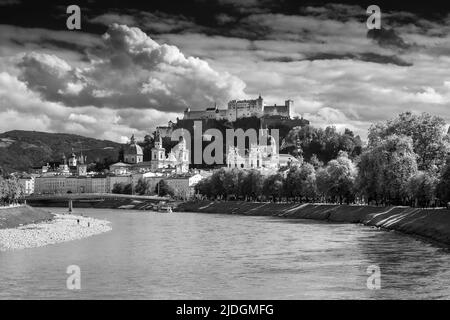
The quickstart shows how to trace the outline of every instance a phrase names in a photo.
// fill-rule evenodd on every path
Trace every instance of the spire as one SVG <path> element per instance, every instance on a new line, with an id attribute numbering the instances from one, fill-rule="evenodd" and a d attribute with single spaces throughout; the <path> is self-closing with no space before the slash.
<path id="1" fill-rule="evenodd" d="M 130 139 L 130 144 L 135 144 L 136 142 L 134 134 L 133 134 Z"/>
<path id="2" fill-rule="evenodd" d="M 156 133 L 155 138 L 155 147 L 160 148 L 162 147 L 162 139 L 160 134 L 158 133 Z"/>

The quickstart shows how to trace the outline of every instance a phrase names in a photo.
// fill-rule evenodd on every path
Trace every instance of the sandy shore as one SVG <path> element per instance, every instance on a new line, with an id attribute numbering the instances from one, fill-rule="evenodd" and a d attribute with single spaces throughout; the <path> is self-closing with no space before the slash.
<path id="1" fill-rule="evenodd" d="M 54 220 L 47 222 L 33 224 L 29 224 L 17 228 L 3 229 L 0 230 L 0 251 L 5 251 L 37 247 L 79 239 L 106 232 L 112 230 L 108 221 L 86 217 L 73 215 L 66 215 L 56 214 Z M 77 221 L 79 218 L 79 224 Z"/>

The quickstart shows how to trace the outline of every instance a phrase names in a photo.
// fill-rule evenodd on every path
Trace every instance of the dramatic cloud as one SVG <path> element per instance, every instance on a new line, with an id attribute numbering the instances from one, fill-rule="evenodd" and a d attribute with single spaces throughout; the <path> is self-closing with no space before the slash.
<path id="1" fill-rule="evenodd" d="M 223 109 L 228 100 L 262 95 L 268 104 L 281 103 L 287 99 L 294 99 L 293 114 L 309 119 L 314 126 L 335 125 L 338 129 L 349 128 L 365 137 L 370 123 L 388 119 L 403 111 L 429 112 L 442 116 L 450 123 L 450 15 L 441 14 L 434 19 L 405 11 L 387 11 L 382 7 L 382 30 L 368 31 L 366 25 L 366 8 L 356 5 L 332 4 L 300 6 L 287 1 L 277 2 L 265 0 L 197 0 L 198 7 L 208 11 L 208 15 L 196 15 L 195 10 L 147 11 L 136 9 L 115 9 L 108 12 L 89 11 L 82 31 L 74 32 L 0 25 L 0 125 L 3 130 L 14 128 L 72 132 L 120 141 L 132 133 L 142 136 L 154 130 L 155 126 L 180 117 L 185 107 L 201 110 L 216 103 Z M 85 26 L 102 31 L 110 24 L 114 24 L 103 37 L 86 32 Z"/>
<path id="2" fill-rule="evenodd" d="M 239 79 L 225 72 L 220 73 L 212 69 L 206 62 L 194 57 L 185 57 L 177 47 L 165 44 L 160 45 L 137 28 L 131 28 L 124 25 L 113 24 L 104 36 L 104 47 L 96 52 L 95 57 L 87 67 L 75 68 L 56 56 L 32 52 L 25 55 L 18 65 L 22 71 L 20 79 L 28 84 L 30 88 L 40 93 L 50 101 L 61 102 L 72 107 L 92 105 L 99 107 L 149 109 L 172 112 L 181 112 L 188 106 L 204 108 L 216 102 L 224 103 L 233 97 L 244 97 L 244 83 Z"/>

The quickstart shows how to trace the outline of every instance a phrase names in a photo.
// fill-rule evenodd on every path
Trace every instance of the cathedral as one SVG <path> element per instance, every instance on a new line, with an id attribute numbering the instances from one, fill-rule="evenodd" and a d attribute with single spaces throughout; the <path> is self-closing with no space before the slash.
<path id="1" fill-rule="evenodd" d="M 162 144 L 162 135 L 156 134 L 154 145 L 151 151 L 151 161 L 143 161 L 143 150 L 137 143 L 134 135 L 131 137 L 130 142 L 124 149 L 124 163 L 116 163 L 110 166 L 110 171 L 119 175 L 128 174 L 131 172 L 140 172 L 171 171 L 175 173 L 185 173 L 189 171 L 189 164 L 190 154 L 187 148 L 185 139 L 181 137 L 178 144 L 174 147 L 172 149 L 166 157 L 166 151 Z"/>
<path id="2" fill-rule="evenodd" d="M 181 137 L 178 144 L 171 150 L 166 157 L 165 150 L 162 145 L 162 139 L 160 135 L 155 136 L 155 145 L 151 152 L 151 168 L 154 170 L 158 169 L 171 168 L 175 168 L 177 173 L 184 173 L 188 172 L 189 168 L 189 162 L 190 156 L 189 151 L 186 146 L 186 142 L 184 138 L 185 137 Z"/>
<path id="3" fill-rule="evenodd" d="M 238 148 L 233 146 L 229 148 L 227 156 L 227 168 L 254 169 L 258 169 L 277 170 L 280 166 L 280 159 L 277 148 L 275 140 L 273 137 L 269 136 L 270 140 L 270 144 L 252 144 L 247 154 L 245 152 L 241 152 Z"/>

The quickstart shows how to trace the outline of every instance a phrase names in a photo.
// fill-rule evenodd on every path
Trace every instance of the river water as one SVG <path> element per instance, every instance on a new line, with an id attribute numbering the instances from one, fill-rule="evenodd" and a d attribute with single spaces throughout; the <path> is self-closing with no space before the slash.
<path id="1" fill-rule="evenodd" d="M 113 231 L 88 238 L 39 248 L 0 253 L 0 299 L 223 299 L 425 299 L 450 299 L 450 250 L 399 233 L 382 231 L 360 225 L 324 223 L 307 220 L 290 220 L 268 217 L 255 217 L 185 213 L 157 213 L 136 211 L 77 209 L 75 213 L 110 220 Z M 81 271 L 81 290 L 67 290 L 66 281 L 69 276 L 66 272 L 68 265 L 78 265 Z M 367 288 L 367 267 L 377 265 L 381 271 L 381 289 L 372 291 Z M 53 209 L 55 213 L 65 209 Z"/>

